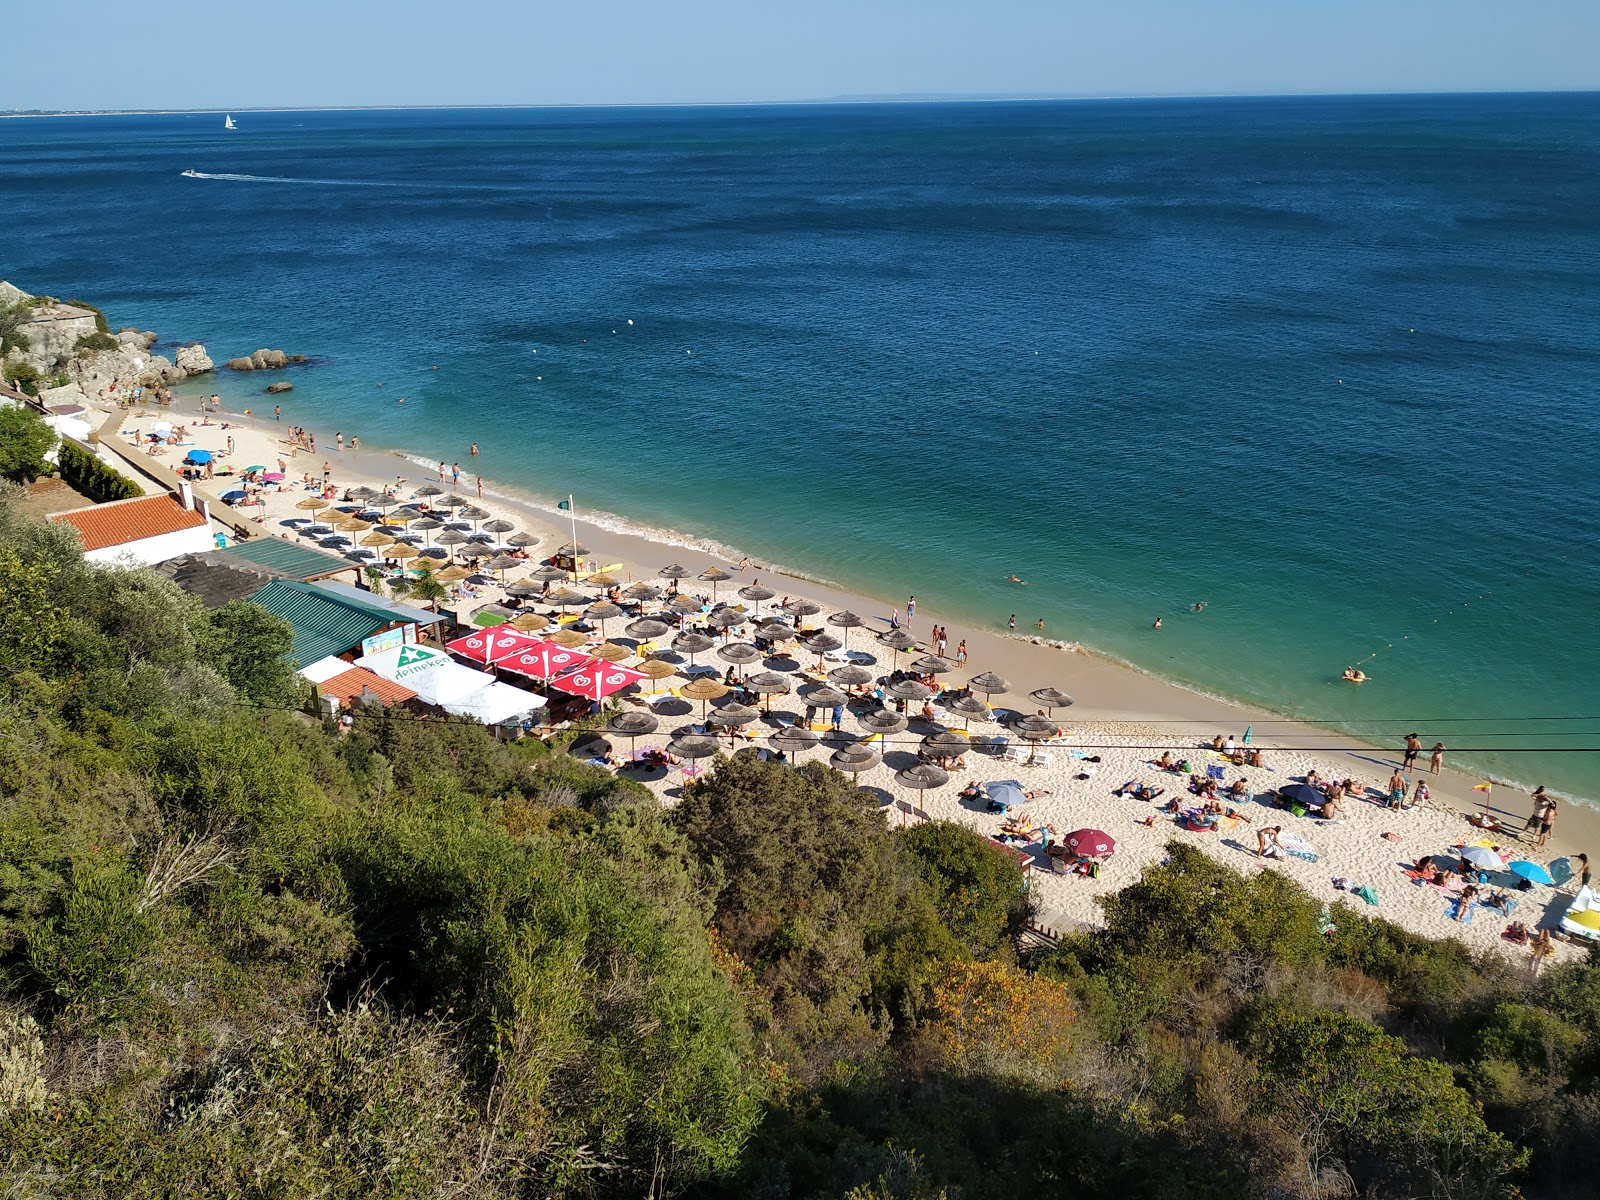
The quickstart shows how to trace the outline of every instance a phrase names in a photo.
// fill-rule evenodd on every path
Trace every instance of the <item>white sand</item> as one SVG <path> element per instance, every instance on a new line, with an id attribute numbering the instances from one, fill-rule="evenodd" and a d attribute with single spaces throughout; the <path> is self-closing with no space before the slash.
<path id="1" fill-rule="evenodd" d="M 907 820 L 907 807 L 995 835 L 1004 818 L 959 803 L 962 783 L 1012 778 L 1052 794 L 1026 805 L 1027 814 L 1063 835 L 1088 826 L 1111 834 L 1118 847 L 1097 878 L 1052 874 L 1038 841 L 1029 846 L 1042 925 L 1060 929 L 1097 923 L 1096 896 L 1127 886 L 1173 837 L 1191 842 L 1239 871 L 1279 870 L 1293 877 L 1313 896 L 1385 918 L 1416 932 L 1524 957 L 1526 952 L 1499 938 L 1508 919 L 1479 908 L 1468 925 L 1446 919 L 1447 894 L 1408 880 L 1398 865 L 1480 836 L 1462 817 L 1483 805 L 1469 778 L 1448 772 L 1433 782 L 1433 808 L 1394 813 L 1377 804 L 1354 802 L 1344 823 L 1323 823 L 1251 802 L 1241 807 L 1253 822 L 1227 834 L 1188 832 L 1163 816 L 1150 828 L 1142 823 L 1158 806 L 1111 795 L 1128 780 L 1141 780 L 1187 798 L 1186 779 L 1144 765 L 1167 747 L 1196 766 L 1219 761 L 1198 748 L 1214 735 L 1256 727 L 1254 743 L 1268 753 L 1268 769 L 1228 768 L 1225 783 L 1244 775 L 1261 792 L 1300 778 L 1312 766 L 1325 778 L 1352 776 L 1377 791 L 1385 785 L 1398 755 L 1262 713 L 1184 691 L 1099 659 L 974 629 L 950 628 L 950 654 L 964 637 L 969 643 L 970 663 L 944 678 L 957 684 L 976 671 L 997 670 L 1013 687 L 993 702 L 1033 713 L 1027 692 L 1048 684 L 1072 693 L 1078 703 L 1055 714 L 1072 732 L 1048 766 L 1020 766 L 973 753 L 945 787 L 914 797 L 894 782 L 893 769 L 907 765 L 925 728 L 919 723 L 893 740 L 886 763 L 860 776 L 861 785 L 881 794 L 889 820 Z M 339 451 L 319 429 L 317 453 L 291 454 L 282 437 L 294 417 L 272 422 L 272 396 L 232 402 L 258 414 L 241 425 L 199 424 L 192 398 L 164 411 L 128 414 L 123 430 L 146 429 L 159 418 L 188 424 L 196 446 L 221 453 L 231 433 L 237 446 L 219 465 L 287 462 L 286 490 L 270 494 L 257 532 L 295 538 L 281 522 L 307 516 L 293 506 L 309 494 L 296 483 L 307 470 L 319 478 L 326 459 L 340 487 L 395 485 L 397 475 L 407 477 L 401 498 L 437 477 L 390 453 Z M 578 533 L 600 563 L 620 562 L 622 579 L 649 579 L 667 561 L 679 561 L 697 571 L 712 564 L 690 551 L 578 523 Z M 458 493 L 541 538 L 534 561 L 568 540 L 568 528 L 487 488 L 480 502 L 468 458 Z M 1600 813 L 1572 803 L 1563 807 L 1555 839 L 1542 851 L 1522 842 L 1513 857 L 1543 862 L 1600 841 Z M 869 618 L 891 605 L 756 570 L 722 586 L 727 595 L 757 574 L 778 594 L 814 598 L 829 612 L 846 606 Z M 1255 856 L 1255 830 L 1275 823 L 1302 835 L 1321 851 L 1317 863 L 1291 858 L 1265 863 Z M 1568 895 L 1546 886 L 1519 895 L 1518 919 L 1531 928 L 1556 925 Z M 109 448 L 158 472 L 170 472 L 183 456 L 182 447 L 148 458 L 122 437 L 108 439 Z M 1528 812 L 1526 796 L 1495 796 L 1493 807 L 1511 829 L 1520 829 Z M 1331 885 L 1339 877 L 1375 888 L 1381 902 L 1375 910 Z M 461 619 L 500 596 L 492 586 L 452 606 Z M 662 744 L 672 732 L 699 719 L 694 715 L 662 718 L 662 732 L 638 744 Z M 683 777 L 677 772 L 649 784 L 670 803 L 678 795 Z M 1075 778 L 1087 765 L 1071 757 L 1073 748 L 1103 759 L 1089 780 Z M 851 631 L 851 647 L 876 649 L 872 627 Z M 939 614 L 918 611 L 914 632 L 925 635 Z M 214 497 L 234 485 L 220 476 L 202 487 Z M 794 713 L 794 697 L 778 697 L 772 709 Z M 1577 948 L 1557 943 L 1557 956 L 1580 954 Z M 995 725 L 974 725 L 973 733 L 1002 733 Z M 799 760 L 826 755 L 825 748 L 802 753 Z M 1398 844 L 1379 836 L 1391 831 L 1402 836 Z M 725 667 L 712 653 L 699 657 Z"/>

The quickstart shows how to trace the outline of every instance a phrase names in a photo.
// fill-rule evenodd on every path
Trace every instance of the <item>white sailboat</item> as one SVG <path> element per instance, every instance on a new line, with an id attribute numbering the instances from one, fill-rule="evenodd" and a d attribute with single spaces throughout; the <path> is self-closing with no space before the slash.
<path id="1" fill-rule="evenodd" d="M 225 123 L 224 128 L 227 130 L 235 130 L 237 127 L 233 119 L 230 114 L 225 114 Z"/>

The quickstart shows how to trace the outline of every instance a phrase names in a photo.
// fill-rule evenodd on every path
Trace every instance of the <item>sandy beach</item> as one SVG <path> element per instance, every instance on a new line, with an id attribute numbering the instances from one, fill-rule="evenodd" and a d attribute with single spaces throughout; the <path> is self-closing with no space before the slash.
<path id="1" fill-rule="evenodd" d="M 1053 713 L 1066 732 L 1048 748 L 1049 764 L 1024 765 L 971 751 L 946 785 L 916 795 L 895 782 L 894 772 L 914 763 L 918 740 L 934 729 L 917 720 L 891 740 L 884 763 L 860 776 L 860 783 L 880 796 L 888 820 L 949 819 L 997 836 L 1008 818 L 958 796 L 963 783 L 1012 779 L 1043 795 L 1024 804 L 1025 825 L 1054 828 L 1059 838 L 1086 827 L 1110 833 L 1118 845 L 1097 876 L 1054 874 L 1037 836 L 1016 843 L 1030 856 L 1042 927 L 1061 930 L 1097 922 L 1096 896 L 1128 885 L 1173 837 L 1192 842 L 1238 871 L 1283 870 L 1319 899 L 1389 919 L 1421 934 L 1454 937 L 1479 950 L 1527 953 L 1500 936 L 1512 918 L 1531 928 L 1555 925 L 1576 885 L 1511 893 L 1520 903 L 1512 917 L 1479 907 L 1465 924 L 1448 918 L 1453 894 L 1409 879 L 1401 865 L 1484 836 L 1464 816 L 1487 809 L 1511 831 L 1522 830 L 1530 810 L 1528 795 L 1495 788 L 1487 799 L 1473 788 L 1483 780 L 1449 770 L 1427 776 L 1433 794 L 1428 808 L 1390 811 L 1381 796 L 1401 754 L 1195 693 L 1086 653 L 950 624 L 949 655 L 965 640 L 969 661 L 940 679 L 955 688 L 976 672 L 994 672 L 1009 681 L 1006 692 L 988 697 L 997 711 L 1036 712 L 1028 693 L 1050 686 L 1072 695 L 1074 704 Z M 284 435 L 301 417 L 288 405 L 281 421 L 272 420 L 273 396 L 224 401 L 224 412 L 200 425 L 195 397 L 184 397 L 167 409 L 127 411 L 119 434 L 103 438 L 113 452 L 172 479 L 183 447 L 152 458 L 136 448 L 131 435 L 161 419 L 188 426 L 194 446 L 217 453 L 221 468 L 286 463 L 284 489 L 265 492 L 266 506 L 231 512 L 259 534 L 295 539 L 305 472 L 320 478 L 325 460 L 338 487 L 395 487 L 406 501 L 417 487 L 438 483 L 437 474 L 393 453 L 336 449 L 330 433 L 316 428 L 317 452 L 291 454 Z M 888 666 L 889 652 L 872 639 L 887 628 L 894 601 L 846 593 L 751 566 L 721 563 L 734 578 L 718 588 L 719 599 L 758 579 L 780 597 L 813 599 L 827 613 L 847 608 L 864 618 L 847 643 Z M 1174 798 L 1192 802 L 1186 775 L 1167 774 L 1148 764 L 1168 749 L 1203 775 L 1208 766 L 1222 766 L 1225 785 L 1244 777 L 1252 798 L 1235 805 L 1240 822 L 1226 832 L 1192 832 L 1158 809 Z M 621 564 L 612 572 L 620 581 L 658 581 L 660 567 L 676 561 L 697 574 L 715 564 L 702 553 L 585 523 L 580 495 L 576 533 L 596 564 Z M 1314 770 L 1324 779 L 1352 778 L 1367 790 L 1337 823 L 1293 816 L 1256 799 Z M 570 540 L 573 526 L 484 480 L 481 502 L 465 450 L 459 493 L 541 539 L 531 552 L 535 562 Z M 1550 844 L 1540 850 L 1510 831 L 1489 839 L 1541 864 L 1600 845 L 1600 813 L 1578 804 L 1563 804 Z M 1317 858 L 1257 858 L 1257 831 L 1275 824 L 1313 844 Z M 1236 768 L 1208 750 L 1215 735 L 1239 738 L 1247 728 L 1266 758 L 1263 768 Z M 661 712 L 661 732 L 639 742 L 660 745 L 679 727 L 699 721 L 699 710 L 679 703 Z M 444 604 L 464 623 L 503 593 L 487 584 L 473 597 Z M 676 769 L 660 778 L 642 777 L 671 804 L 684 780 Z M 1155 804 L 1119 794 L 1130 781 L 1167 789 Z M 922 642 L 942 616 L 919 607 L 909 629 Z M 216 513 L 228 512 L 218 498 L 233 482 L 221 476 L 200 485 Z M 799 684 L 818 680 L 798 673 L 815 659 L 803 651 L 787 664 Z M 793 715 L 800 706 L 793 695 L 774 697 L 772 712 Z M 1377 892 L 1376 908 L 1350 895 L 1363 884 Z M 712 586 L 690 578 L 683 590 L 710 595 Z M 999 724 L 974 724 L 973 735 L 1003 733 Z M 797 757 L 823 757 L 834 747 L 824 744 Z M 860 734 L 854 714 L 845 717 L 845 733 Z M 1449 736 L 1421 729 L 1424 745 Z M 225 410 L 249 405 L 254 416 L 233 416 Z M 1578 948 L 1558 943 L 1557 955 L 1578 955 Z"/>

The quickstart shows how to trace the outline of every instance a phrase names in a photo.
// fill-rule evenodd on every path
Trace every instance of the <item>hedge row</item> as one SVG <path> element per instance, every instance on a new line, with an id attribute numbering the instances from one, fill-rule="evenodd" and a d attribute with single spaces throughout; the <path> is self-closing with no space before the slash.
<path id="1" fill-rule="evenodd" d="M 78 490 L 105 501 L 137 498 L 144 494 L 140 486 L 109 465 L 71 443 L 63 441 L 60 446 L 58 464 L 61 477 Z"/>

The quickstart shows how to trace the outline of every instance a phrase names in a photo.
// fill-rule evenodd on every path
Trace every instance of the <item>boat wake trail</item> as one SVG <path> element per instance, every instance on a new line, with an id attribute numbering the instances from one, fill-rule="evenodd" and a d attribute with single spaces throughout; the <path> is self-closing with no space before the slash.
<path id="1" fill-rule="evenodd" d="M 367 187 L 392 188 L 414 186 L 405 183 L 386 181 L 327 179 L 265 176 L 251 174 L 186 172 L 184 177 L 208 180 L 327 186 Z"/>

